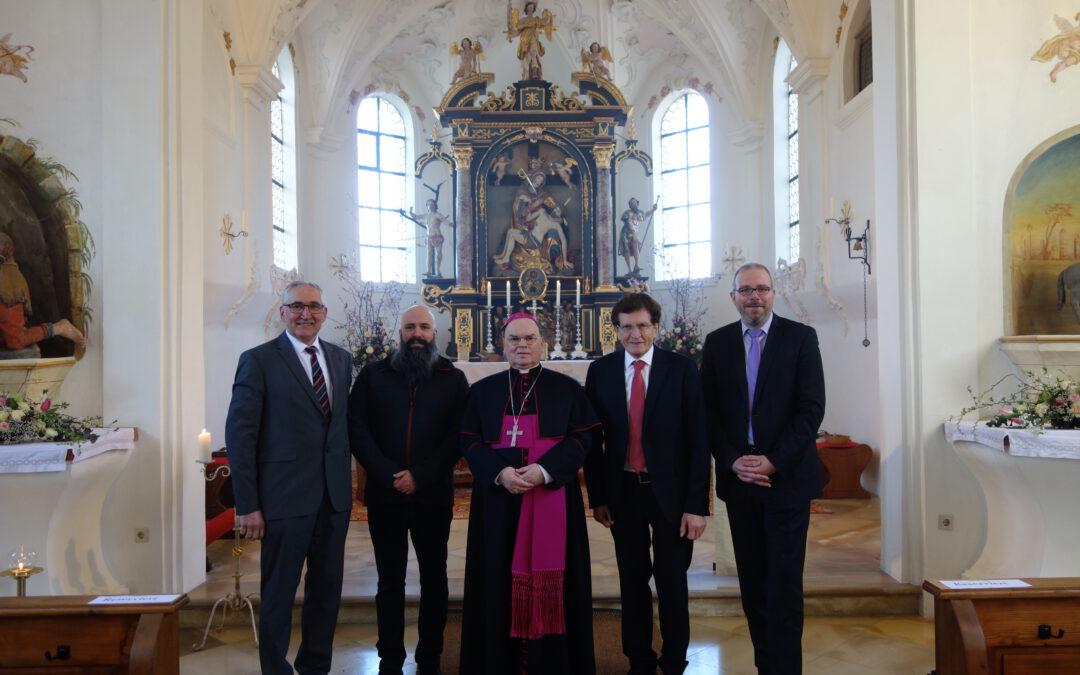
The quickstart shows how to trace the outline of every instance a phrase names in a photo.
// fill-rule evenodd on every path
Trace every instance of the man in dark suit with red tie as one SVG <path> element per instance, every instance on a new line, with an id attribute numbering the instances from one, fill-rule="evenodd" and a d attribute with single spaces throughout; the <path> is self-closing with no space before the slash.
<path id="1" fill-rule="evenodd" d="M 625 296 L 612 308 L 612 320 L 623 348 L 590 364 L 585 391 L 603 424 L 584 465 L 589 498 L 596 520 L 612 530 L 620 579 L 623 651 L 630 661 L 631 673 L 655 673 L 658 665 L 665 675 L 684 672 L 689 636 L 687 574 L 695 541 L 704 531 L 709 510 L 708 478 L 709 466 L 704 408 L 699 375 L 694 363 L 683 356 L 654 347 L 662 309 L 648 294 L 634 293 Z M 663 643 L 659 660 L 651 647 L 653 623 L 650 577 L 654 575 Z"/>
<path id="2" fill-rule="evenodd" d="M 802 581 L 811 499 L 822 494 L 815 440 L 824 413 L 825 391 L 823 371 L 816 333 L 811 327 L 772 314 L 775 295 L 768 267 L 750 262 L 737 271 L 730 296 L 742 319 L 708 334 L 703 352 L 702 378 L 709 423 L 710 446 L 716 462 L 718 496 L 726 501 L 744 610 L 748 622 L 759 674 L 788 675 L 801 673 L 801 642 L 803 622 Z"/>
<path id="3" fill-rule="evenodd" d="M 320 288 L 311 282 L 289 283 L 283 294 L 280 316 L 286 328 L 279 337 L 244 352 L 239 358 L 226 425 L 226 443 L 232 474 L 238 524 L 242 536 L 262 540 L 261 556 L 259 653 L 262 673 L 294 673 L 286 658 L 292 623 L 292 607 L 305 561 L 307 568 L 301 626 L 302 638 L 294 663 L 299 673 L 327 673 L 331 667 L 332 646 L 341 595 L 344 549 L 351 505 L 350 454 L 347 419 L 351 364 L 349 352 L 317 337 L 327 315 Z"/>

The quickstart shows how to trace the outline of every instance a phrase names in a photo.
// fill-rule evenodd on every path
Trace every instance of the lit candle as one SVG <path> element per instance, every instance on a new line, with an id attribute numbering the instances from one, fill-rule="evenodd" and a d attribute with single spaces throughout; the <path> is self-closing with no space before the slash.
<path id="1" fill-rule="evenodd" d="M 557 280 L 556 289 L 555 308 L 557 312 L 561 306 L 561 280 Z"/>
<path id="2" fill-rule="evenodd" d="M 581 283 L 579 278 L 576 282 L 576 306 L 580 306 L 581 302 L 580 301 L 581 287 Z"/>
<path id="3" fill-rule="evenodd" d="M 511 306 L 511 299 L 510 282 L 508 279 L 506 282 L 506 306 L 509 314 Z"/>
<path id="4" fill-rule="evenodd" d="M 204 428 L 200 434 L 198 434 L 198 441 L 202 451 L 203 459 L 209 461 L 212 459 L 211 454 L 211 447 L 212 441 L 211 434 Z"/>
<path id="5" fill-rule="evenodd" d="M 487 283 L 487 306 L 490 308 L 492 305 L 492 289 L 490 279 Z"/>

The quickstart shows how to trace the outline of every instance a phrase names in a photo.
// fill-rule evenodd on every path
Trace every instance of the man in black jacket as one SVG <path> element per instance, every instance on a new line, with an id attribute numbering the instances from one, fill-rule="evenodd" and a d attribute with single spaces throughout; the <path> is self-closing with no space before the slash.
<path id="1" fill-rule="evenodd" d="M 801 673 L 801 640 L 803 624 L 802 581 L 811 499 L 820 496 L 821 488 L 815 438 L 824 413 L 825 385 L 816 332 L 810 327 L 772 314 L 775 295 L 769 268 L 750 262 L 737 271 L 730 296 L 742 319 L 708 334 L 703 352 L 702 378 L 709 423 L 710 443 L 716 462 L 718 496 L 726 501 L 742 597 L 759 673 L 791 675 Z"/>
<path id="2" fill-rule="evenodd" d="M 457 436 L 469 388 L 464 374 L 436 352 L 434 316 L 426 307 L 413 306 L 400 319 L 400 348 L 388 359 L 365 367 L 355 382 L 348 402 L 351 450 L 366 471 L 365 500 L 378 577 L 376 601 L 380 673 L 401 673 L 406 654 L 404 647 L 404 587 L 410 533 L 419 564 L 421 591 L 418 627 L 419 639 L 415 655 L 419 673 L 439 673 L 448 598 L 447 547 L 453 504 L 452 468 L 460 455 Z"/>
<path id="3" fill-rule="evenodd" d="M 622 644 L 633 674 L 654 674 L 658 665 L 666 675 L 684 672 L 689 638 L 687 571 L 691 561 L 694 542 L 704 531 L 709 510 L 709 456 L 700 378 L 694 362 L 680 355 L 653 347 L 658 332 L 661 308 L 647 293 L 631 293 L 619 300 L 612 309 L 612 320 L 623 348 L 590 364 L 585 391 L 603 425 L 584 465 L 590 503 L 597 521 L 612 530 L 619 573 L 622 614 Z M 655 578 L 663 643 L 660 659 L 652 649 L 653 614 L 650 576 Z"/>

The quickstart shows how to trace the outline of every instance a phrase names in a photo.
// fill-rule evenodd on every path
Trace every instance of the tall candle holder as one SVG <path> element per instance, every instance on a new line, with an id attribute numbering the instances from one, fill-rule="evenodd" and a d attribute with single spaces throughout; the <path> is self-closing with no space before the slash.
<path id="1" fill-rule="evenodd" d="M 241 558 L 244 550 L 238 520 L 234 518 L 232 555 L 234 559 L 234 588 L 232 592 L 218 598 L 212 607 L 201 642 L 193 644 L 192 651 L 198 651 L 204 649 L 215 614 L 220 606 L 222 610 L 222 615 L 218 628 L 219 632 L 224 626 L 228 610 L 241 611 L 246 607 L 249 611 L 254 640 L 258 645 L 258 633 L 255 620 L 252 598 L 257 597 L 258 593 L 242 594 L 240 586 L 241 570 Z M 204 478 L 207 482 L 211 482 L 219 476 L 228 478 L 231 474 L 231 468 L 226 464 L 217 465 L 207 474 L 210 462 L 203 460 L 196 460 L 198 464 L 203 466 Z"/>
<path id="2" fill-rule="evenodd" d="M 581 328 L 582 324 L 581 315 L 582 306 L 579 301 L 575 306 L 576 310 L 576 341 L 574 350 L 570 354 L 570 359 L 583 359 L 587 358 L 587 354 L 584 350 L 582 339 L 582 333 Z"/>
<path id="3" fill-rule="evenodd" d="M 36 565 L 37 559 L 36 552 L 20 546 L 11 553 L 11 563 L 8 568 L 0 572 L 0 576 L 15 578 L 16 584 L 16 596 L 21 597 L 26 597 L 27 593 L 26 587 L 28 578 L 43 571 L 42 567 Z"/>
<path id="4" fill-rule="evenodd" d="M 557 306 L 554 308 L 555 320 L 555 332 L 554 336 L 555 348 L 550 351 L 549 358 L 555 360 L 559 360 L 567 358 L 567 354 L 562 348 L 561 325 L 561 307 Z"/>
<path id="5" fill-rule="evenodd" d="M 487 314 L 487 342 L 485 346 L 485 352 L 489 354 L 493 354 L 495 350 L 493 339 L 493 306 L 490 301 L 490 294 L 489 296 L 489 301 L 486 306 Z"/>

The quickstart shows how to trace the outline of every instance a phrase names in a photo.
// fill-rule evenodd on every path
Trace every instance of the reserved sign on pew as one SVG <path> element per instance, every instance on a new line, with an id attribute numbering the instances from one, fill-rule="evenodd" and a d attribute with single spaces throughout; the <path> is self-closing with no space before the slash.
<path id="1" fill-rule="evenodd" d="M 99 596 L 89 601 L 88 605 L 117 605 L 140 604 L 170 604 L 178 599 L 181 595 L 116 595 L 114 596 Z"/>

